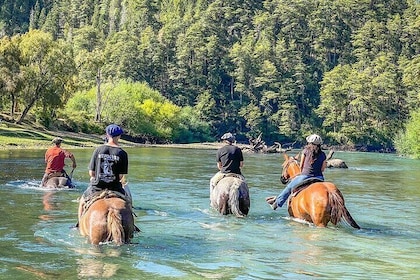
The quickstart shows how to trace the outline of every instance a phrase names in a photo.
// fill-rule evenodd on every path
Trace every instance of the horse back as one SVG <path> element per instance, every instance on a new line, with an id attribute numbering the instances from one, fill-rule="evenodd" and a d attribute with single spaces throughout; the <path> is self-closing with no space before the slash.
<path id="1" fill-rule="evenodd" d="M 327 182 L 317 182 L 311 184 L 307 187 L 303 189 L 294 196 L 290 198 L 289 202 L 288 211 L 290 216 L 311 222 L 318 226 L 326 226 L 330 218 L 329 189 L 334 189 L 334 184 Z"/>
<path id="2" fill-rule="evenodd" d="M 220 213 L 224 215 L 233 214 L 239 217 L 242 217 L 248 214 L 250 207 L 250 201 L 249 190 L 248 186 L 246 182 L 240 178 L 235 176 L 227 176 L 220 180 L 211 192 L 210 198 L 212 207 L 216 209 Z"/>
<path id="3" fill-rule="evenodd" d="M 110 227 L 111 224 L 119 227 L 118 231 L 122 237 L 118 240 L 114 240 L 117 244 L 121 243 L 128 243 L 133 236 L 134 230 L 135 232 L 134 220 L 131 208 L 131 204 L 119 197 L 111 197 L 99 199 L 92 203 L 81 216 L 79 222 L 79 229 L 82 235 L 88 236 L 92 244 L 99 244 L 100 242 L 111 241 L 112 239 L 112 233 L 115 232 L 114 227 Z"/>

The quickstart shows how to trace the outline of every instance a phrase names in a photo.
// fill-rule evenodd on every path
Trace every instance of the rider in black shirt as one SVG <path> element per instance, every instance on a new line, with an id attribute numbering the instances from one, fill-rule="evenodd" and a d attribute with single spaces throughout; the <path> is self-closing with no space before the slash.
<path id="1" fill-rule="evenodd" d="M 123 195 L 126 193 L 123 185 L 124 175 L 126 175 L 128 171 L 128 154 L 119 146 L 118 142 L 123 131 L 118 125 L 112 124 L 106 127 L 107 143 L 96 148 L 92 155 L 89 166 L 90 184 L 84 193 L 81 198 L 82 202 L 79 208 L 79 217 L 83 209 L 83 205 L 85 201 L 100 193 L 106 189 L 119 192 Z"/>

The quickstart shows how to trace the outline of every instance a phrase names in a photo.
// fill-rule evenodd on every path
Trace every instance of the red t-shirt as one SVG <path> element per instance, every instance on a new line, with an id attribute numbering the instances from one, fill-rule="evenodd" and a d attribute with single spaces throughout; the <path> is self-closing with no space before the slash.
<path id="1" fill-rule="evenodd" d="M 65 157 L 70 158 L 71 154 L 71 153 L 67 152 L 59 147 L 55 146 L 48 149 L 45 154 L 46 169 L 45 172 L 48 173 L 56 172 L 60 172 L 64 169 L 65 163 Z"/>

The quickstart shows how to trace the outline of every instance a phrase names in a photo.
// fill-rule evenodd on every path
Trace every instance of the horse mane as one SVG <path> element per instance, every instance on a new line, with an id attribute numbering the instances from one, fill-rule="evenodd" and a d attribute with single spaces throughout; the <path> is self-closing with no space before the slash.
<path id="1" fill-rule="evenodd" d="M 293 178 L 299 174 L 301 173 L 300 167 L 296 158 L 292 156 L 288 157 L 285 155 L 286 160 L 283 162 L 282 167 L 282 178 L 289 179 L 289 180 Z M 289 168 L 293 170 L 295 174 L 290 174 L 289 172 Z"/>

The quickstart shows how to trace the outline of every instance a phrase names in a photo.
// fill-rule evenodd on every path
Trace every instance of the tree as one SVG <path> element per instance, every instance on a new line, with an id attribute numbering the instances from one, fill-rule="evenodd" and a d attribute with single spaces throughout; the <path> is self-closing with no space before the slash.
<path id="1" fill-rule="evenodd" d="M 23 121 L 30 110 L 35 104 L 39 104 L 45 110 L 57 108 L 63 105 L 68 98 L 71 91 L 73 75 L 75 74 L 75 69 L 70 47 L 61 41 L 53 41 L 52 35 L 37 30 L 33 30 L 21 36 L 19 47 L 21 54 L 21 73 L 22 77 L 25 81 L 21 91 L 20 98 L 23 109 L 17 121 L 18 124 Z"/>
<path id="2" fill-rule="evenodd" d="M 409 120 L 406 125 L 405 129 L 401 131 L 398 135 L 395 140 L 395 145 L 397 150 L 399 154 L 412 157 L 416 159 L 420 159 L 420 109 L 415 110 L 417 111 L 413 111 Z"/>
<path id="3" fill-rule="evenodd" d="M 17 105 L 17 101 L 19 94 L 24 82 L 22 75 L 20 71 L 20 63 L 21 53 L 19 48 L 19 44 L 20 38 L 18 37 L 10 38 L 6 36 L 0 39 L 0 94 L 1 108 L 6 102 L 10 102 L 10 113 L 13 119 Z"/>

